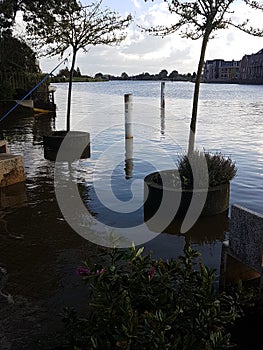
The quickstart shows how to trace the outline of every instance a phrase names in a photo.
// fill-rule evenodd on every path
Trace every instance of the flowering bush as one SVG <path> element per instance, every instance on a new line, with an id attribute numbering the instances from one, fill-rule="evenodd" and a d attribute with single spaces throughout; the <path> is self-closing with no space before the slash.
<path id="1" fill-rule="evenodd" d="M 101 263 L 90 266 L 86 264 L 78 268 L 77 272 L 92 290 L 88 301 L 89 310 L 87 315 L 78 316 L 74 310 L 67 308 L 64 319 L 71 349 L 98 349 L 102 350 L 113 349 L 160 350 L 181 349 L 194 350 L 227 349 L 230 344 L 230 336 L 227 331 L 227 327 L 234 322 L 239 313 L 237 299 L 223 292 L 218 292 L 215 288 L 214 271 L 207 268 L 198 257 L 198 253 L 190 247 L 184 251 L 185 255 L 175 260 L 152 259 L 151 254 L 143 255 L 143 248 L 137 249 L 133 247 L 127 250 L 114 249 L 100 257 Z"/>

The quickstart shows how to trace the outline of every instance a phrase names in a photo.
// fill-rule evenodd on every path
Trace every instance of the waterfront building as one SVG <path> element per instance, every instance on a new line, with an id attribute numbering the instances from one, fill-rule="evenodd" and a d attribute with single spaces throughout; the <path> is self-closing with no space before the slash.
<path id="1" fill-rule="evenodd" d="M 212 83 L 229 83 L 252 84 L 263 84 L 263 49 L 254 54 L 248 55 L 244 55 L 240 61 L 231 60 L 233 61 L 226 61 L 222 59 L 207 60 L 204 65 L 202 79 L 203 82 Z"/>
<path id="2" fill-rule="evenodd" d="M 218 83 L 238 83 L 239 77 L 239 73 L 240 61 L 236 61 L 234 60 L 230 61 L 226 61 L 222 59 L 215 59 L 213 60 L 207 60 L 205 63 L 203 73 L 203 82 Z"/>
<path id="3" fill-rule="evenodd" d="M 248 55 L 243 56 L 240 63 L 240 77 L 239 82 L 243 84 L 263 84 L 263 49 L 260 50 L 260 51 L 254 54 Z"/>

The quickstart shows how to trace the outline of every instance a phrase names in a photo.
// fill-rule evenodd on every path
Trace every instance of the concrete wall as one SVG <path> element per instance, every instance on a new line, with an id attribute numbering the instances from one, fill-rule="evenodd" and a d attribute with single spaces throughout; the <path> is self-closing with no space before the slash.
<path id="1" fill-rule="evenodd" d="M 231 217 L 229 227 L 229 250 L 231 255 L 235 257 L 243 263 L 252 268 L 261 274 L 262 272 L 263 240 L 263 215 L 245 208 L 237 205 L 233 205 L 231 209 Z"/>

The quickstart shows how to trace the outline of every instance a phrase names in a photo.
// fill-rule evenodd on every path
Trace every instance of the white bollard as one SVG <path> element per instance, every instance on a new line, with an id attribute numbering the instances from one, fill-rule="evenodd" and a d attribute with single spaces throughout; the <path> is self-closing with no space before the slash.
<path id="1" fill-rule="evenodd" d="M 132 94 L 126 94 L 124 95 L 125 109 L 125 137 L 126 139 L 133 138 L 133 120 L 132 122 L 133 116 L 133 98 Z"/>
<path id="2" fill-rule="evenodd" d="M 165 82 L 162 82 L 161 85 L 161 108 L 165 108 Z"/>

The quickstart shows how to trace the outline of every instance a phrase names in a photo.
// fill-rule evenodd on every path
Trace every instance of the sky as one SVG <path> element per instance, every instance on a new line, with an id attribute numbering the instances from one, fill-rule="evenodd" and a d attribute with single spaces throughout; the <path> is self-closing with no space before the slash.
<path id="1" fill-rule="evenodd" d="M 174 15 L 170 13 L 167 8 L 167 3 L 162 0 L 149 1 L 139 0 L 103 0 L 102 7 L 108 7 L 124 16 L 130 13 L 134 19 L 127 31 L 127 38 L 118 46 L 110 47 L 105 45 L 101 46 L 90 46 L 88 53 L 78 52 L 76 67 L 79 67 L 82 74 L 93 76 L 99 72 L 104 74 L 121 75 L 124 71 L 129 75 L 135 75 L 143 72 L 147 72 L 151 74 L 159 73 L 162 69 L 166 69 L 169 73 L 176 69 L 180 74 L 184 74 L 196 72 L 200 54 L 201 44 L 200 40 L 194 41 L 190 39 L 183 39 L 177 33 L 163 38 L 154 36 L 147 33 L 142 33 L 138 25 L 149 27 L 153 25 L 173 23 Z M 216 32 L 216 37 L 210 40 L 207 47 L 205 59 L 241 60 L 244 55 L 249 55 L 257 52 L 263 48 L 263 38 L 253 37 L 238 30 L 239 29 L 230 28 L 225 30 L 220 30 Z M 241 21 L 249 17 L 253 19 L 253 23 L 262 27 L 262 14 L 251 10 L 240 0 L 236 0 L 234 9 L 235 13 L 231 16 L 237 21 Z M 44 59 L 40 59 L 40 67 L 42 71 L 48 73 L 58 64 L 60 58 Z M 82 3 L 89 3 L 89 0 L 82 0 Z"/>

